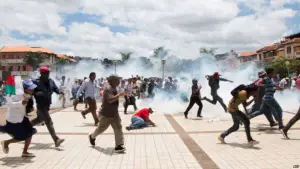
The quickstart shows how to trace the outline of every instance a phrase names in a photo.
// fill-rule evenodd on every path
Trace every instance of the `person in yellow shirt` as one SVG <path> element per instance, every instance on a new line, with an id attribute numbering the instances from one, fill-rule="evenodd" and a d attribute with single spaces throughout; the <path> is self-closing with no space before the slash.
<path id="1" fill-rule="evenodd" d="M 240 121 L 244 124 L 247 137 L 248 143 L 251 146 L 259 143 L 259 142 L 252 139 L 250 132 L 250 122 L 247 116 L 242 112 L 238 108 L 240 104 L 242 104 L 247 114 L 247 110 L 246 107 L 252 103 L 254 99 L 248 102 L 247 101 L 250 96 L 255 97 L 258 87 L 254 85 L 247 85 L 244 90 L 239 91 L 238 94 L 233 97 L 230 101 L 228 107 L 228 111 L 231 115 L 233 120 L 233 126 L 226 131 L 221 134 L 218 138 L 219 141 L 224 144 L 226 143 L 224 139 L 230 134 L 233 132 L 237 131 L 239 128 Z"/>

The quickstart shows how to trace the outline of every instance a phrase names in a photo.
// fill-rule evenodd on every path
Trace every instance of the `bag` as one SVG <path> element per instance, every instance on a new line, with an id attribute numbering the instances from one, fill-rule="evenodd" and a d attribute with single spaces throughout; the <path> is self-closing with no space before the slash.
<path id="1" fill-rule="evenodd" d="M 242 84 L 238 86 L 231 91 L 231 95 L 234 97 L 236 97 L 240 91 L 244 90 L 248 87 L 246 85 Z"/>

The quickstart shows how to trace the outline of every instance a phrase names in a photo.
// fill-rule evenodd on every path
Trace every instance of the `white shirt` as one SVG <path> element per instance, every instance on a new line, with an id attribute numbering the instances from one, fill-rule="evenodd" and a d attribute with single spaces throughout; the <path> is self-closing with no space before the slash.
<path id="1" fill-rule="evenodd" d="M 133 89 L 133 85 L 130 83 L 128 83 L 125 87 L 125 91 L 127 96 L 131 96 L 133 91 L 132 87 Z"/>
<path id="2" fill-rule="evenodd" d="M 78 99 L 83 90 L 85 98 L 89 97 L 93 99 L 97 98 L 96 97 L 96 93 L 100 91 L 95 89 L 98 88 L 100 88 L 97 84 L 95 80 L 93 81 L 89 80 L 91 79 L 86 79 L 83 83 L 79 89 L 77 93 L 77 97 Z"/>
<path id="3" fill-rule="evenodd" d="M 23 94 L 17 94 L 19 95 L 10 96 L 12 97 L 8 96 L 6 98 L 8 102 L 8 108 L 6 116 L 6 120 L 11 123 L 21 123 L 23 121 L 25 114 L 25 105 L 22 104 L 23 96 Z"/>
<path id="4" fill-rule="evenodd" d="M 284 78 L 280 81 L 279 85 L 280 87 L 284 87 L 287 83 L 286 79 Z"/>

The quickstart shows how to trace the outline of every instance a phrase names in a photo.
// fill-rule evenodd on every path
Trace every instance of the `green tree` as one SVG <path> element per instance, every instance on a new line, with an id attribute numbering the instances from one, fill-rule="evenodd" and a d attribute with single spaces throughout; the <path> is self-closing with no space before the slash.
<path id="1" fill-rule="evenodd" d="M 123 63 L 127 62 L 131 57 L 132 53 L 133 52 L 126 52 L 128 53 L 122 52 L 120 52 L 122 64 Z"/>
<path id="2" fill-rule="evenodd" d="M 199 49 L 199 53 L 201 54 L 208 55 L 213 55 L 214 56 L 217 49 L 218 48 L 205 48 L 203 47 Z"/>
<path id="3" fill-rule="evenodd" d="M 28 65 L 30 65 L 33 69 L 34 70 L 38 69 L 39 65 L 45 61 L 47 58 L 48 60 L 48 57 L 42 56 L 41 53 L 37 52 L 29 52 L 29 54 L 28 52 L 24 58 L 23 57 L 23 62 Z"/>
<path id="4" fill-rule="evenodd" d="M 162 46 L 159 47 L 155 49 L 154 48 L 153 57 L 156 58 L 161 59 L 168 55 L 168 51 Z"/>
<path id="5" fill-rule="evenodd" d="M 60 64 L 63 65 L 69 63 L 69 61 L 65 58 L 59 58 L 56 62 L 56 64 Z"/>

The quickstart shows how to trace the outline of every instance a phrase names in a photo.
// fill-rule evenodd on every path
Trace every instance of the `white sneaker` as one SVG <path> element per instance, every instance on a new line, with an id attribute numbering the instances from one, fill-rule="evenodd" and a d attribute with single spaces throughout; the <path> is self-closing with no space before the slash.
<path id="1" fill-rule="evenodd" d="M 253 146 L 259 144 L 259 141 L 251 140 L 253 141 L 249 141 L 248 144 L 249 146 Z"/>

